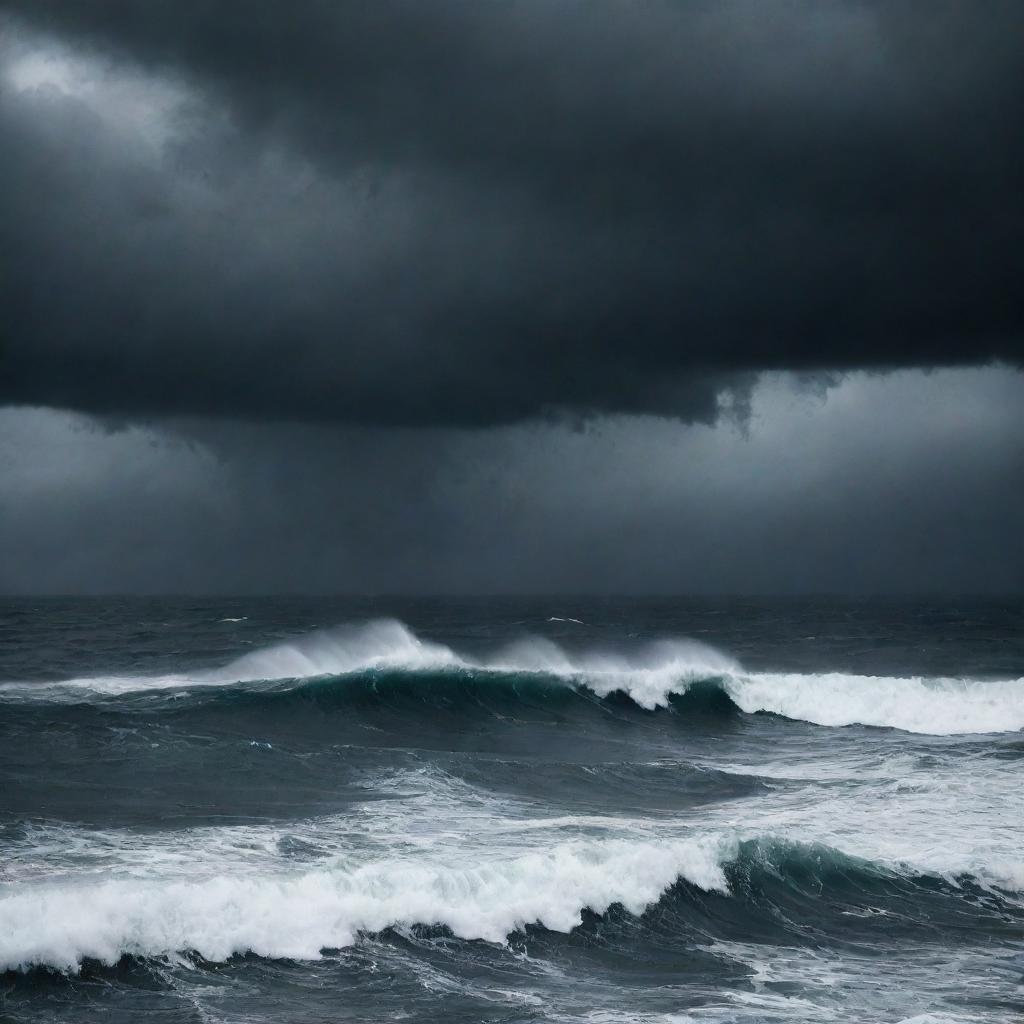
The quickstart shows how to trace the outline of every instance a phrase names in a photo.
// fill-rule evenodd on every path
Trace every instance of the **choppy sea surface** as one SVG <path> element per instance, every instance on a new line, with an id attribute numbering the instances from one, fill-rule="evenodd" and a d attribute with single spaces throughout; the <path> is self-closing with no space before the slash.
<path id="1" fill-rule="evenodd" d="M 1024 605 L 1020 600 L 521 599 L 5 599 L 0 602 L 0 1020 L 9 1021 L 197 1022 L 459 1021 L 472 1022 L 1010 1022 L 1024 1013 Z"/>

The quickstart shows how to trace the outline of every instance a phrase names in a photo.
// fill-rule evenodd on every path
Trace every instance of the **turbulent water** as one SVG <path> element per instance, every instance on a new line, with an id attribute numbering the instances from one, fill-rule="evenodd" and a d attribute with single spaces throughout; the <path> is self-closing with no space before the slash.
<path id="1" fill-rule="evenodd" d="M 1022 601 L 910 601 L 611 599 L 350 600 L 279 599 L 6 600 L 0 603 L 0 1011 L 3 1021 L 205 1022 L 448 1021 L 826 1021 L 1009 1022 L 1024 1011 L 1024 609 Z"/>

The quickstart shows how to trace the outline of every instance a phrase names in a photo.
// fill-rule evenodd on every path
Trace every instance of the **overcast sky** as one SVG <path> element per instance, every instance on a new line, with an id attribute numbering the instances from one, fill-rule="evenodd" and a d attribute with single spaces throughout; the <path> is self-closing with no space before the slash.
<path id="1" fill-rule="evenodd" d="M 0 591 L 19 592 L 627 591 L 631 592 L 1018 591 L 1024 590 L 1024 61 L 1024 4 L 1004 2 L 462 0 L 213 4 L 192 0 L 0 0 Z"/>

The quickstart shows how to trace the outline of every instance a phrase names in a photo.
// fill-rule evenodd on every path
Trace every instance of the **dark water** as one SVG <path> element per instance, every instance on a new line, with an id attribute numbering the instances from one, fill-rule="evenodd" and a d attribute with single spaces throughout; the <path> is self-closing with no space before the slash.
<path id="1" fill-rule="evenodd" d="M 1024 1009 L 1024 602 L 525 598 L 494 600 L 188 599 L 0 600 L 0 970 L 0 1020 L 129 1022 L 522 1021 L 1012 1021 Z"/>

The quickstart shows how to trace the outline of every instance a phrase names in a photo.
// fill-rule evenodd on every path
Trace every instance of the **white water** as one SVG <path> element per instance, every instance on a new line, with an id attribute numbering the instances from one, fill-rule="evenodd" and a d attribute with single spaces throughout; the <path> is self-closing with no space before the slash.
<path id="1" fill-rule="evenodd" d="M 770 838 L 828 846 L 897 871 L 928 871 L 951 880 L 968 871 L 982 883 L 1024 892 L 1024 867 L 1019 848 L 1019 822 L 1024 819 L 1024 796 L 1011 763 L 953 760 L 919 769 L 898 752 L 887 765 L 877 765 L 866 752 L 862 763 L 846 762 L 847 784 L 836 787 L 824 749 L 800 786 L 653 819 L 619 814 L 553 815 L 543 802 L 497 795 L 432 766 L 395 770 L 368 782 L 368 800 L 336 815 L 278 824 L 208 826 L 162 832 L 84 829 L 69 825 L 35 826 L 8 850 L 5 884 L 0 885 L 0 969 L 43 964 L 73 971 L 84 956 L 111 963 L 124 953 L 163 955 L 193 948 L 212 961 L 248 950 L 272 957 L 318 958 L 321 949 L 349 945 L 360 931 L 421 923 L 444 923 L 461 937 L 501 942 L 512 929 L 537 920 L 552 930 L 567 931 L 579 923 L 585 906 L 599 913 L 616 901 L 638 914 L 680 876 L 707 891 L 728 892 L 723 868 L 745 839 Z M 785 763 L 766 766 L 771 777 L 784 778 Z"/>
<path id="2" fill-rule="evenodd" d="M 944 678 L 861 676 L 838 673 L 746 673 L 735 659 L 707 645 L 690 640 L 660 640 L 641 645 L 628 654 L 603 651 L 569 652 L 550 640 L 533 636 L 512 644 L 493 657 L 482 659 L 463 658 L 449 647 L 421 640 L 405 626 L 390 619 L 317 631 L 295 640 L 248 653 L 221 669 L 191 675 L 98 677 L 24 686 L 10 683 L 0 688 L 10 695 L 37 695 L 48 690 L 57 695 L 80 690 L 112 694 L 277 680 L 300 680 L 387 668 L 410 672 L 464 669 L 503 673 L 540 673 L 589 688 L 601 697 L 618 690 L 629 694 L 643 709 L 666 707 L 671 695 L 684 693 L 694 682 L 712 679 L 718 682 L 741 711 L 770 713 L 823 726 L 871 725 L 933 735 L 1008 732 L 1024 729 L 1024 679 L 992 681 Z"/>
<path id="3" fill-rule="evenodd" d="M 489 659 L 466 659 L 444 645 L 421 641 L 407 627 L 391 619 L 314 632 L 292 642 L 249 653 L 220 669 L 187 675 L 95 677 L 41 685 L 8 684 L 1 688 L 9 696 L 67 695 L 68 691 L 113 694 L 278 680 L 298 680 L 378 669 L 413 671 L 464 669 L 509 673 L 540 673 L 589 688 L 601 697 L 620 690 L 647 710 L 666 705 L 671 695 L 684 693 L 696 681 L 715 679 L 741 710 L 749 713 L 764 711 L 824 726 L 870 725 L 932 735 L 1008 732 L 1024 729 L 1024 679 L 993 681 L 948 678 L 882 677 L 845 674 L 751 673 L 726 654 L 691 640 L 662 640 L 642 645 L 629 654 L 596 651 L 571 653 L 549 640 L 535 637 L 516 642 Z"/>
<path id="4" fill-rule="evenodd" d="M 724 686 L 731 699 L 745 712 L 765 711 L 825 726 L 867 725 L 896 728 L 912 733 L 939 735 L 1006 732 L 1024 729 L 1024 679 L 993 681 L 941 678 L 909 678 L 862 676 L 830 673 L 810 675 L 788 674 L 750 674 L 729 678 Z"/>
<path id="5" fill-rule="evenodd" d="M 22 969 L 39 963 L 74 970 L 84 956 L 112 963 L 125 953 L 157 955 L 192 949 L 211 960 L 223 960 L 235 952 L 249 950 L 264 956 L 318 959 L 322 948 L 351 945 L 361 930 L 379 931 L 393 924 L 442 923 L 461 936 L 500 942 L 517 926 L 535 921 L 562 932 L 580 924 L 583 906 L 602 913 L 615 901 L 638 914 L 680 875 L 704 889 L 726 890 L 719 849 L 712 843 L 693 841 L 635 843 L 611 841 L 566 843 L 514 857 L 450 866 L 431 858 L 389 857 L 367 863 L 341 864 L 283 876 L 222 875 L 199 881 L 117 879 L 34 886 L 0 899 L 0 969 Z"/>

